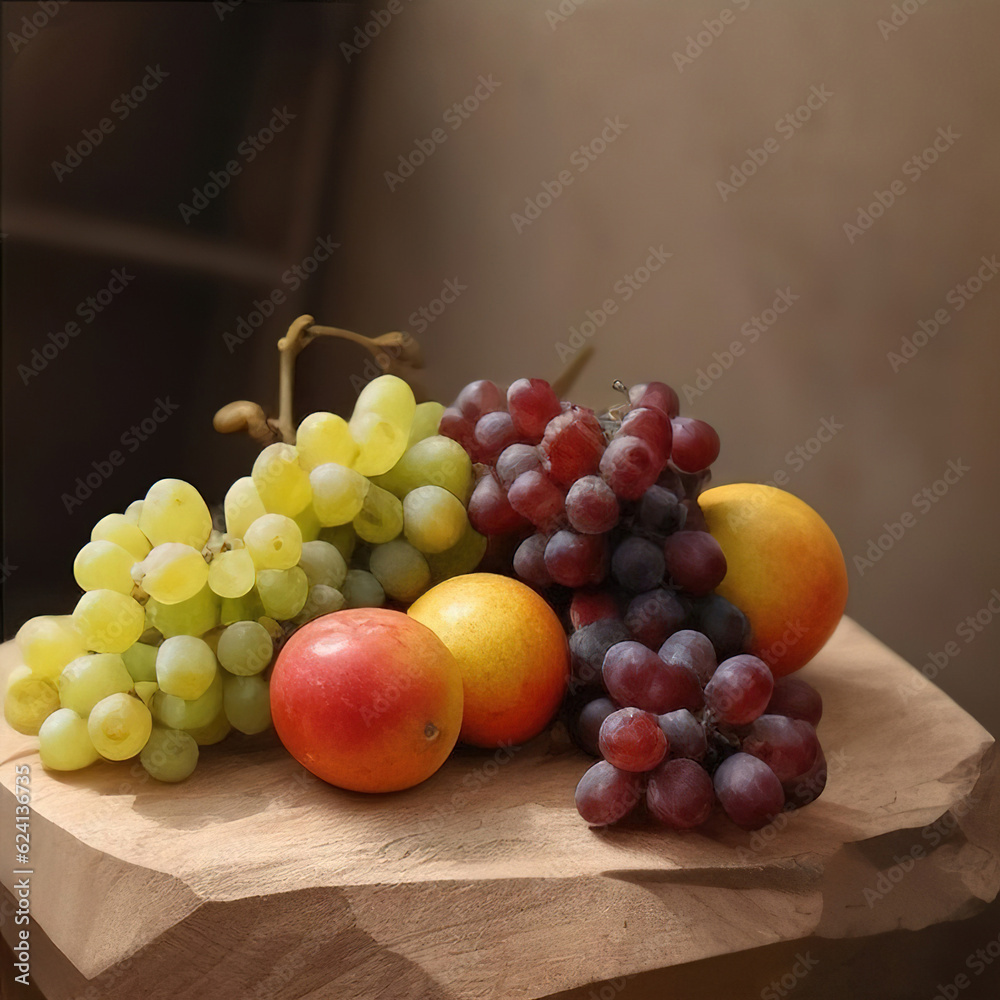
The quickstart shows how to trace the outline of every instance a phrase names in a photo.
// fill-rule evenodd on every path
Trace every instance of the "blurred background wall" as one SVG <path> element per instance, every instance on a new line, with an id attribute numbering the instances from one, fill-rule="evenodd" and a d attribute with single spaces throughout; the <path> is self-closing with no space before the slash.
<path id="1" fill-rule="evenodd" d="M 1000 7 L 986 0 L 946 3 L 643 2 L 598 0 L 378 3 L 368 4 L 70 4 L 43 18 L 38 4 L 4 4 L 3 119 L 3 599 L 5 639 L 30 615 L 68 609 L 76 598 L 69 559 L 104 512 L 123 509 L 161 476 L 184 476 L 215 501 L 252 460 L 251 442 L 215 436 L 210 417 L 222 403 L 244 396 L 273 406 L 277 383 L 275 341 L 298 313 L 368 334 L 408 328 L 424 345 L 429 393 L 447 401 L 471 378 L 555 377 L 591 346 L 572 398 L 598 408 L 612 402 L 611 381 L 667 380 L 680 391 L 684 411 L 714 423 L 724 442 L 714 481 L 776 481 L 818 508 L 843 545 L 852 584 L 848 612 L 915 665 L 928 664 L 938 684 L 993 732 L 1000 730 L 1000 546 L 995 519 L 1000 226 L 997 33 Z M 351 348 L 320 343 L 301 367 L 299 409 L 349 409 L 366 358 Z M 926 949 L 947 975 L 957 953 L 945 928 Z M 97 486 L 74 494 L 92 472 Z"/>

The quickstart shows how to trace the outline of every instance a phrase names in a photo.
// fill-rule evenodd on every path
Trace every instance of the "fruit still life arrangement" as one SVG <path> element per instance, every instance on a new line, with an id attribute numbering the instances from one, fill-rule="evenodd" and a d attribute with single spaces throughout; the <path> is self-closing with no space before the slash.
<path id="1" fill-rule="evenodd" d="M 366 342 L 384 372 L 420 367 L 413 339 L 394 333 L 370 340 L 299 317 L 281 342 L 281 415 L 269 420 L 257 405 L 242 400 L 218 411 L 217 430 L 247 430 L 262 448 L 247 475 L 233 482 L 215 513 L 192 484 L 163 478 L 123 511 L 100 518 L 71 566 L 82 595 L 72 613 L 31 618 L 15 636 L 22 663 L 9 675 L 4 718 L 19 733 L 37 736 L 40 761 L 50 771 L 74 771 L 105 761 L 137 760 L 153 779 L 180 782 L 194 773 L 202 747 L 272 729 L 297 762 L 331 785 L 357 792 L 391 792 L 414 787 L 438 771 L 458 743 L 486 749 L 522 744 L 556 724 L 592 759 L 575 790 L 576 808 L 591 826 L 643 820 L 677 831 L 699 827 L 718 809 L 744 829 L 757 829 L 822 793 L 827 768 L 816 730 L 822 714 L 821 694 L 796 674 L 828 640 L 844 612 L 848 576 L 837 540 L 817 512 L 789 493 L 756 483 L 707 487 L 721 441 L 709 423 L 681 415 L 677 394 L 663 382 L 611 387 L 616 402 L 602 413 L 573 403 L 542 378 L 521 378 L 505 388 L 485 379 L 468 384 L 451 405 L 418 401 L 406 377 L 380 373 L 363 384 L 350 417 L 319 411 L 293 423 L 291 397 L 295 356 L 322 334 Z"/>

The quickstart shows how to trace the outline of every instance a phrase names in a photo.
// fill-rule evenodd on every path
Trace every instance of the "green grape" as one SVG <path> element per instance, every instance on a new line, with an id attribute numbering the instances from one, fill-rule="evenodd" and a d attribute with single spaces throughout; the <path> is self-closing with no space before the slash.
<path id="1" fill-rule="evenodd" d="M 304 418 L 297 429 L 295 443 L 299 453 L 299 461 L 303 469 L 310 471 L 321 464 L 330 463 L 351 466 L 358 455 L 359 448 L 351 435 L 348 423 L 340 416 L 327 412 L 315 412 Z"/>
<path id="2" fill-rule="evenodd" d="M 488 542 L 486 537 L 475 530 L 470 524 L 457 544 L 440 553 L 428 555 L 427 559 L 432 575 L 432 581 L 436 583 L 451 577 L 471 572 L 476 569 L 485 554 Z"/>
<path id="3" fill-rule="evenodd" d="M 299 564 L 305 572 L 310 586 L 321 584 L 337 589 L 342 585 L 347 572 L 347 564 L 340 552 L 334 545 L 326 541 L 316 540 L 303 544 Z"/>
<path id="4" fill-rule="evenodd" d="M 219 743 L 228 736 L 232 729 L 223 709 L 221 707 L 213 720 L 207 725 L 186 730 L 194 739 L 199 746 L 213 745 Z"/>
<path id="5" fill-rule="evenodd" d="M 267 514 L 253 522 L 247 530 L 244 537 L 245 545 L 256 569 L 289 569 L 297 564 L 302 550 L 302 539 L 301 532 L 296 522 L 289 517 L 278 514 Z"/>
<path id="6" fill-rule="evenodd" d="M 152 547 L 149 541 L 139 528 L 137 524 L 129 520 L 126 515 L 115 513 L 107 515 L 98 521 L 91 533 L 91 541 L 109 541 L 121 546 L 132 554 L 134 561 L 140 561 L 146 556 Z"/>
<path id="7" fill-rule="evenodd" d="M 409 448 L 396 465 L 386 474 L 377 478 L 375 482 L 402 499 L 412 490 L 421 486 L 432 485 L 446 488 L 465 504 L 470 496 L 473 478 L 471 458 L 459 442 L 443 436 L 436 435 L 424 439 Z"/>
<path id="8" fill-rule="evenodd" d="M 79 600 L 72 614 L 73 619 L 83 638 L 86 648 L 101 653 L 121 653 L 140 638 L 145 626 L 145 615 L 142 607 L 132 597 L 109 590 L 103 589 L 86 592 Z"/>
<path id="9" fill-rule="evenodd" d="M 134 585 L 131 573 L 132 566 L 136 561 L 131 553 L 121 546 L 109 541 L 99 540 L 86 543 L 76 555 L 73 566 L 73 574 L 78 585 L 85 591 L 101 589 L 110 589 L 122 594 L 131 595 Z"/>
<path id="10" fill-rule="evenodd" d="M 349 425 L 352 437 L 358 444 L 360 450 L 353 467 L 364 476 L 381 475 L 394 466 L 406 449 L 415 412 L 416 405 L 412 390 L 406 382 L 394 375 L 382 375 L 369 382 L 359 395 Z"/>
<path id="11" fill-rule="evenodd" d="M 39 616 L 26 621 L 17 632 L 15 640 L 24 663 L 30 667 L 33 674 L 39 678 L 55 679 L 68 662 L 87 652 L 86 644 L 71 616 Z"/>
<path id="12" fill-rule="evenodd" d="M 255 581 L 255 568 L 252 557 L 246 547 L 222 552 L 215 556 L 209 565 L 208 585 L 212 592 L 222 597 L 238 598 L 249 592 Z"/>
<path id="13" fill-rule="evenodd" d="M 27 665 L 19 664 L 10 674 L 6 687 L 4 702 L 4 716 L 8 724 L 16 731 L 25 735 L 36 735 L 45 719 L 60 707 L 58 690 L 51 680 L 35 676 Z"/>
<path id="14" fill-rule="evenodd" d="M 305 572 L 298 565 L 289 569 L 277 570 L 273 569 L 261 570 L 257 576 L 257 589 L 267 615 L 281 621 L 290 620 L 300 612 L 307 598 L 309 587 Z"/>
<path id="15" fill-rule="evenodd" d="M 319 540 L 328 542 L 336 547 L 348 565 L 351 561 L 357 542 L 357 536 L 352 523 L 336 526 L 323 528 L 320 533 Z"/>
<path id="16" fill-rule="evenodd" d="M 367 493 L 362 510 L 352 521 L 358 536 L 364 540 L 374 544 L 387 542 L 398 536 L 403 526 L 403 506 L 399 499 L 390 492 L 372 484 Z"/>
<path id="17" fill-rule="evenodd" d="M 139 753 L 140 763 L 149 775 L 155 779 L 164 782 L 178 782 L 187 778 L 196 768 L 199 755 L 198 744 L 191 734 L 184 731 L 154 726 L 147 741 Z"/>
<path id="18" fill-rule="evenodd" d="M 318 617 L 341 609 L 344 605 L 344 596 L 338 589 L 323 584 L 318 584 L 310 587 L 306 601 L 302 609 L 293 620 L 295 624 L 304 624 Z"/>
<path id="19" fill-rule="evenodd" d="M 408 541 L 421 552 L 430 553 L 442 552 L 458 543 L 463 536 L 469 523 L 465 507 L 455 495 L 442 487 L 430 485 L 419 487 L 409 492 L 403 502 L 405 535 Z"/>
<path id="20" fill-rule="evenodd" d="M 292 517 L 300 513 L 313 499 L 308 474 L 299 464 L 297 449 L 292 445 L 280 442 L 269 445 L 261 451 L 253 465 L 252 478 L 261 501 L 267 511 Z"/>
<path id="21" fill-rule="evenodd" d="M 440 421 L 445 409 L 443 404 L 433 401 L 429 401 L 416 404 L 412 425 L 407 444 L 408 448 L 422 440 L 437 434 Z"/>
<path id="22" fill-rule="evenodd" d="M 381 607 L 385 601 L 385 594 L 381 585 L 375 576 L 369 572 L 357 569 L 351 569 L 347 574 L 342 590 L 345 601 L 345 607 L 349 608 L 370 607 Z"/>
<path id="23" fill-rule="evenodd" d="M 155 681 L 137 681 L 134 685 L 134 689 L 135 693 L 146 706 L 151 709 L 152 704 L 152 700 L 159 688 Z"/>
<path id="24" fill-rule="evenodd" d="M 59 708 L 50 714 L 42 723 L 38 731 L 39 745 L 39 755 L 43 766 L 50 770 L 69 771 L 81 769 L 95 762 L 99 756 L 89 736 L 87 721 L 69 708 Z"/>
<path id="25" fill-rule="evenodd" d="M 227 492 L 224 502 L 224 513 L 227 532 L 234 537 L 242 538 L 246 530 L 257 518 L 264 516 L 267 512 L 254 484 L 252 477 L 247 476 L 236 480 Z"/>
<path id="26" fill-rule="evenodd" d="M 164 636 L 187 635 L 200 636 L 219 624 L 222 599 L 212 591 L 207 584 L 194 596 L 185 601 L 174 604 L 163 604 L 151 598 L 145 605 L 145 613 L 148 624 L 155 628 Z"/>
<path id="27" fill-rule="evenodd" d="M 139 518 L 138 527 L 154 547 L 169 542 L 183 543 L 200 551 L 208 540 L 212 527 L 212 519 L 208 507 L 198 491 L 190 484 L 178 479 L 163 479 L 154 484 L 145 497 Z"/>
<path id="28" fill-rule="evenodd" d="M 299 527 L 303 542 L 317 539 L 323 527 L 316 512 L 315 505 L 312 503 L 292 519 Z"/>
<path id="29" fill-rule="evenodd" d="M 426 558 L 408 542 L 398 539 L 376 547 L 372 552 L 370 562 L 370 570 L 381 585 L 386 595 L 396 600 L 409 602 L 414 600 L 427 589 L 432 577 Z"/>
<path id="30" fill-rule="evenodd" d="M 245 734 L 250 735 L 262 732 L 271 726 L 271 719 L 268 683 L 258 675 L 251 676 L 226 676 L 223 681 L 223 702 L 226 716 L 232 727 Z"/>
<path id="31" fill-rule="evenodd" d="M 273 656 L 274 648 L 272 637 L 264 626 L 255 621 L 236 621 L 224 630 L 219 640 L 218 649 L 218 660 L 230 674 L 248 676 L 262 672 L 270 663 Z"/>
<path id="32" fill-rule="evenodd" d="M 152 717 L 150 711 L 142 701 L 125 693 L 115 693 L 101 700 L 93 707 L 87 720 L 88 733 L 94 747 L 100 755 L 109 760 L 123 760 L 133 757 L 141 751 L 150 737 L 152 726 Z"/>
<path id="33" fill-rule="evenodd" d="M 122 653 L 121 657 L 128 672 L 134 682 L 156 681 L 156 667 L 157 647 L 140 641 L 135 643 Z"/>
<path id="34" fill-rule="evenodd" d="M 143 500 L 136 500 L 128 505 L 123 515 L 127 521 L 138 527 L 143 505 Z"/>
<path id="35" fill-rule="evenodd" d="M 322 526 L 335 526 L 348 523 L 361 511 L 370 488 L 369 480 L 356 471 L 336 463 L 327 463 L 314 468 L 310 474 L 310 481 L 313 493 L 313 507 Z"/>
<path id="36" fill-rule="evenodd" d="M 133 567 L 133 578 L 148 595 L 162 604 L 176 604 L 195 596 L 207 584 L 209 569 L 201 551 L 183 543 L 169 542 L 155 546 L 144 560 Z"/>
<path id="37" fill-rule="evenodd" d="M 129 692 L 133 686 L 133 680 L 124 663 L 122 656 L 116 653 L 96 653 L 82 656 L 68 664 L 58 678 L 56 684 L 61 705 L 71 709 L 83 718 L 87 717 L 95 704 L 111 694 Z"/>
<path id="38" fill-rule="evenodd" d="M 220 623 L 227 626 L 235 622 L 245 620 L 255 620 L 264 615 L 263 604 L 255 586 L 249 593 L 240 598 L 223 600 L 220 616 Z"/>
<path id="39" fill-rule="evenodd" d="M 159 691 L 154 694 L 152 705 L 152 713 L 156 721 L 169 728 L 192 730 L 210 725 L 222 707 L 222 671 L 217 671 L 207 691 L 196 699 L 190 701 Z"/>
<path id="40" fill-rule="evenodd" d="M 156 681 L 161 691 L 190 701 L 198 698 L 207 691 L 217 672 L 216 656 L 204 640 L 187 634 L 168 638 L 158 647 L 156 661 Z"/>

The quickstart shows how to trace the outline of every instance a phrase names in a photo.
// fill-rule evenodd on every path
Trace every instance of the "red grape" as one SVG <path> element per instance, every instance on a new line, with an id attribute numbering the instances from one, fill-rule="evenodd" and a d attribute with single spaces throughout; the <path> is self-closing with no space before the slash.
<path id="1" fill-rule="evenodd" d="M 702 706 L 703 694 L 694 672 L 681 665 L 664 663 L 655 652 L 638 642 L 630 640 L 617 643 L 609 648 L 604 658 L 602 674 L 607 691 L 618 703 L 637 707 L 659 715 L 682 708 L 696 710 Z"/>
<path id="2" fill-rule="evenodd" d="M 601 725 L 598 746 L 606 760 L 622 770 L 638 772 L 647 771 L 658 765 L 665 757 L 668 749 L 667 739 L 654 714 L 631 707 L 626 707 L 609 714 Z"/>
<path id="3" fill-rule="evenodd" d="M 661 588 L 637 595 L 629 604 L 624 618 L 633 638 L 653 650 L 658 649 L 667 637 L 677 630 L 683 622 L 686 614 L 684 607 L 672 591 Z"/>
<path id="4" fill-rule="evenodd" d="M 672 419 L 673 439 L 671 457 L 674 465 L 683 472 L 695 473 L 708 468 L 718 457 L 720 449 L 719 436 L 712 426 L 705 422 L 697 419 L 677 416 Z"/>
<path id="5" fill-rule="evenodd" d="M 631 812 L 642 796 L 645 782 L 641 774 L 618 769 L 606 761 L 598 761 L 584 774 L 577 786 L 575 794 L 575 803 L 580 814 L 590 825 L 599 826 L 606 825 L 619 821 Z"/>
<path id="6" fill-rule="evenodd" d="M 661 463 L 661 469 L 670 457 L 672 444 L 672 428 L 670 420 L 662 410 L 645 406 L 631 410 L 623 419 L 615 436 L 633 436 L 641 438 L 651 446 Z"/>
<path id="7" fill-rule="evenodd" d="M 783 787 L 788 803 L 796 807 L 800 807 L 808 804 L 818 798 L 826 786 L 828 775 L 828 766 L 823 750 L 819 748 L 815 761 L 809 771 L 786 782 Z"/>
<path id="8" fill-rule="evenodd" d="M 702 596 L 712 591 L 725 577 L 727 569 L 726 559 L 719 544 L 712 535 L 697 531 L 679 531 L 668 536 L 663 546 L 667 573 L 678 587 L 697 596 Z"/>
<path id="9" fill-rule="evenodd" d="M 554 581 L 565 586 L 574 587 L 601 583 L 607 571 L 607 550 L 604 536 L 584 535 L 563 529 L 552 535 L 545 550 L 545 565 Z"/>
<path id="10" fill-rule="evenodd" d="M 676 758 L 688 758 L 695 761 L 703 761 L 707 751 L 707 739 L 704 726 L 688 709 L 680 709 L 673 712 L 658 715 L 658 722 L 667 738 L 670 756 Z"/>
<path id="11" fill-rule="evenodd" d="M 594 622 L 607 619 L 621 619 L 615 595 L 609 591 L 589 588 L 575 589 L 571 602 L 569 614 L 572 627 L 576 630 Z"/>
<path id="12" fill-rule="evenodd" d="M 578 479 L 570 488 L 566 496 L 566 512 L 570 525 L 578 532 L 588 534 L 600 534 L 608 532 L 619 522 L 619 504 L 613 491 L 599 476 L 589 475 Z"/>
<path id="13" fill-rule="evenodd" d="M 754 721 L 741 741 L 741 749 L 766 763 L 783 784 L 810 771 L 815 763 L 820 747 L 814 728 L 808 723 L 798 719 L 791 719 L 784 716 L 763 714 Z"/>
<path id="14" fill-rule="evenodd" d="M 735 753 L 720 764 L 714 774 L 714 789 L 723 808 L 731 820 L 739 826 L 751 830 L 761 828 L 775 818 L 784 808 L 785 798 L 781 784 L 774 772 L 760 760 L 746 753 Z"/>
<path id="15" fill-rule="evenodd" d="M 653 447 L 643 439 L 629 435 L 617 437 L 609 444 L 600 460 L 600 473 L 618 496 L 624 499 L 638 499 L 656 480 L 664 464 L 658 458 Z"/>
<path id="16" fill-rule="evenodd" d="M 593 411 L 574 405 L 549 421 L 539 447 L 542 455 L 544 468 L 555 481 L 567 487 L 571 486 L 577 479 L 594 473 L 598 470 L 606 444 L 603 430 Z"/>
<path id="17" fill-rule="evenodd" d="M 773 689 L 773 678 L 767 665 L 757 657 L 747 654 L 740 654 L 726 660 L 720 664 L 705 688 L 704 695 L 706 705 L 720 721 L 733 725 L 744 725 L 752 722 L 762 714 L 771 696 Z"/>
<path id="18" fill-rule="evenodd" d="M 565 492 L 542 471 L 536 469 L 521 473 L 508 490 L 508 499 L 512 508 L 527 519 L 538 528 L 548 531 L 555 529 L 563 520 L 565 513 Z"/>
<path id="19" fill-rule="evenodd" d="M 776 678 L 772 696 L 765 710 L 765 714 L 784 716 L 805 721 L 815 727 L 822 717 L 822 698 L 818 691 L 802 678 L 792 675 Z"/>
<path id="20" fill-rule="evenodd" d="M 474 439 L 474 424 L 464 417 L 459 409 L 453 406 L 445 409 L 439 422 L 438 433 L 454 440 L 461 444 L 470 455 L 475 450 Z"/>
<path id="21" fill-rule="evenodd" d="M 675 417 L 679 414 L 680 408 L 679 398 L 676 392 L 667 384 L 660 382 L 649 382 L 632 386 L 629 391 L 629 399 L 634 407 L 655 407 L 665 413 L 671 418 Z"/>
<path id="22" fill-rule="evenodd" d="M 477 380 L 466 385 L 460 392 L 454 404 L 464 417 L 473 424 L 484 414 L 504 409 L 504 397 L 500 390 L 491 380 Z"/>
<path id="23" fill-rule="evenodd" d="M 513 482 L 521 473 L 537 469 L 541 466 L 541 458 L 536 447 L 522 443 L 514 443 L 505 448 L 500 454 L 496 461 L 495 470 L 497 477 L 505 489 L 509 489 Z"/>
<path id="24" fill-rule="evenodd" d="M 686 510 L 686 517 L 683 525 L 684 529 L 689 531 L 708 532 L 709 530 L 707 523 L 696 499 L 686 498 L 680 501 L 681 505 Z"/>
<path id="25" fill-rule="evenodd" d="M 520 579 L 537 588 L 543 589 L 552 585 L 553 581 L 545 565 L 544 554 L 548 540 L 548 536 L 543 534 L 534 534 L 523 540 L 518 547 L 513 558 L 513 568 Z"/>
<path id="26" fill-rule="evenodd" d="M 658 654 L 665 662 L 682 664 L 693 671 L 703 686 L 707 684 L 717 668 L 717 660 L 714 648 L 708 637 L 699 632 L 691 630 L 676 631 L 659 646 Z"/>
<path id="27" fill-rule="evenodd" d="M 659 821 L 670 828 L 679 830 L 692 829 L 702 825 L 710 816 L 715 804 L 715 793 L 712 779 L 702 767 L 693 760 L 681 758 L 664 760 L 647 778 L 646 803 L 650 813 Z"/>
<path id="28" fill-rule="evenodd" d="M 468 516 L 473 527 L 483 535 L 498 535 L 516 531 L 529 523 L 510 506 L 506 493 L 490 473 L 480 479 L 473 491 L 468 505 Z"/>
<path id="29" fill-rule="evenodd" d="M 503 411 L 495 411 L 483 415 L 476 423 L 474 434 L 480 460 L 488 464 L 493 464 L 504 449 L 518 440 L 518 433 L 515 428 L 510 414 Z"/>
<path id="30" fill-rule="evenodd" d="M 537 440 L 541 438 L 549 421 L 560 414 L 561 410 L 560 400 L 546 380 L 521 378 L 512 383 L 507 392 L 507 406 L 519 433 L 528 439 Z"/>

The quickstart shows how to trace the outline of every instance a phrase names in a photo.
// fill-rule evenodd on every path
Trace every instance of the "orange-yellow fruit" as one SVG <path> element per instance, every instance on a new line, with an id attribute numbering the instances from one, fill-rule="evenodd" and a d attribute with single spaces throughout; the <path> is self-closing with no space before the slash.
<path id="1" fill-rule="evenodd" d="M 473 745 L 490 748 L 523 742 L 539 734 L 552 719 L 564 695 L 569 677 L 569 655 L 565 633 L 560 621 L 546 601 L 527 585 L 508 577 L 484 572 L 453 577 L 430 589 L 409 607 L 408 614 L 431 629 L 456 656 L 464 684 L 464 707 L 460 740 Z"/>
<path id="2" fill-rule="evenodd" d="M 366 608 L 338 611 L 316 619 L 297 630 L 283 647 L 275 663 L 270 683 L 271 713 L 276 732 L 288 751 L 310 772 L 338 787 L 363 792 L 386 792 L 408 788 L 426 779 L 442 765 L 457 741 L 462 715 L 462 681 L 456 661 L 445 645 L 431 631 L 399 611 Z"/>
<path id="3" fill-rule="evenodd" d="M 717 592 L 741 609 L 749 620 L 753 632 L 751 652 L 767 662 L 775 676 L 787 675 L 805 665 L 829 639 L 843 614 L 849 589 L 845 561 L 833 532 L 816 511 L 794 495 L 767 485 L 741 483 L 717 487 L 700 494 L 698 501 L 710 529 L 725 554 L 728 570 Z"/>

